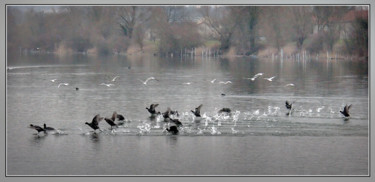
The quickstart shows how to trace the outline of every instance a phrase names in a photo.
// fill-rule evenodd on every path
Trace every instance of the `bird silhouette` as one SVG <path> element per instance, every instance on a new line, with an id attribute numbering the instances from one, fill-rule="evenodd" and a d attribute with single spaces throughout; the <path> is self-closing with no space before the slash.
<path id="1" fill-rule="evenodd" d="M 345 117 L 349 117 L 350 116 L 349 112 L 349 108 L 350 109 L 352 105 L 350 103 L 349 107 L 348 105 L 345 105 L 343 111 L 341 111 L 339 112 L 345 116 Z"/>
<path id="2" fill-rule="evenodd" d="M 197 117 L 201 117 L 200 112 L 200 110 L 203 105 L 204 104 L 200 104 L 197 108 L 195 108 L 194 112 L 192 109 L 191 112 Z"/>
<path id="3" fill-rule="evenodd" d="M 46 133 L 46 130 L 43 128 L 37 125 L 30 124 L 30 128 L 34 129 L 39 133 L 37 133 L 38 135 L 41 131 L 42 132 Z"/>
<path id="4" fill-rule="evenodd" d="M 170 133 L 174 135 L 178 134 L 179 132 L 178 127 L 173 125 L 168 128 L 166 130 Z"/>
<path id="5" fill-rule="evenodd" d="M 99 117 L 101 116 L 98 114 L 97 115 L 96 114 L 94 118 L 93 118 L 91 123 L 85 122 L 85 124 L 89 126 L 96 131 L 98 129 L 100 130 L 99 126 L 98 126 L 100 121 L 103 120 L 103 117 Z"/>

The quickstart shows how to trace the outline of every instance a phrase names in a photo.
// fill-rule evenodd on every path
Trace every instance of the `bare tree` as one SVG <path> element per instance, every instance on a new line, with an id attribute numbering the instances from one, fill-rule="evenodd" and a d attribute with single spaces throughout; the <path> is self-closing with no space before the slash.
<path id="1" fill-rule="evenodd" d="M 311 9 L 310 7 L 304 6 L 299 6 L 295 7 L 289 7 L 290 17 L 290 24 L 292 25 L 294 38 L 296 42 L 297 50 L 301 50 L 305 40 L 312 31 Z"/>

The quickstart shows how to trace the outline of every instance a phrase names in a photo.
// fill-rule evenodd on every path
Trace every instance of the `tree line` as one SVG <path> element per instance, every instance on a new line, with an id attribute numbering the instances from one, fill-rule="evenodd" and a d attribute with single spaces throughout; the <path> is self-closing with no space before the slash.
<path id="1" fill-rule="evenodd" d="M 155 45 L 155 53 L 165 57 L 172 54 L 179 55 L 184 50 L 194 50 L 198 47 L 206 47 L 215 48 L 219 54 L 224 54 L 231 50 L 238 55 L 257 55 L 261 50 L 274 49 L 273 53 L 278 54 L 287 45 L 293 45 L 294 52 L 305 51 L 312 53 L 339 51 L 360 56 L 367 56 L 368 42 L 368 18 L 358 17 L 353 21 L 345 21 L 342 17 L 359 7 L 345 6 L 60 6 L 52 7 L 47 11 L 39 11 L 31 7 L 25 10 L 15 6 L 7 6 L 7 45 L 8 53 L 15 52 L 28 52 L 33 51 L 86 53 L 91 50 L 100 55 L 117 54 L 126 53 L 131 46 L 136 47 L 142 51 L 149 45 Z"/>

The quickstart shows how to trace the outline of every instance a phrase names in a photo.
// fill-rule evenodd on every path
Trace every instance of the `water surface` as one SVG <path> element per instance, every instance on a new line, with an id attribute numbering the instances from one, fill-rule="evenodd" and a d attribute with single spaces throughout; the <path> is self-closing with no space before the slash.
<path id="1" fill-rule="evenodd" d="M 368 62 L 341 60 L 308 60 L 304 61 L 288 60 L 262 60 L 246 58 L 220 59 L 195 58 L 119 57 L 91 57 L 83 56 L 57 57 L 48 55 L 9 57 L 7 64 L 7 175 L 14 175 L 368 175 Z M 165 131 L 166 125 L 161 117 L 151 120 L 146 109 L 152 103 L 159 103 L 157 110 L 163 112 L 169 108 L 180 111 L 179 119 L 183 123 L 178 136 L 172 136 Z M 96 113 L 109 118 L 114 110 L 126 117 L 127 123 L 111 131 L 107 122 L 100 122 L 100 126 L 103 131 L 94 133 L 85 123 L 91 121 Z M 36 131 L 28 128 L 29 124 L 44 124 L 58 128 L 57 132 L 35 135 Z M 199 123 L 190 111 L 202 103 L 202 118 Z M 339 112 L 347 104 L 352 104 L 350 118 L 345 120 Z M 294 110 L 290 116 L 284 104 L 286 100 L 293 102 Z M 232 110 L 232 115 L 218 114 L 218 110 L 226 106 Z M 141 82 L 152 76 L 159 81 L 151 80 L 146 86 Z M 264 74 L 253 81 L 249 79 L 258 73 Z M 115 84 L 109 88 L 100 83 Z M 69 83 L 69 85 L 58 87 L 59 83 Z M 275 76 L 272 82 L 264 79 Z M 120 76 L 113 82 L 115 76 Z"/>

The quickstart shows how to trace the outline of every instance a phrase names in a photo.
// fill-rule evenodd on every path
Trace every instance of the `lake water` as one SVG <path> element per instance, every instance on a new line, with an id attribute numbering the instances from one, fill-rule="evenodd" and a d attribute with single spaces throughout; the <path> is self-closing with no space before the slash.
<path id="1" fill-rule="evenodd" d="M 212 59 L 198 57 L 194 59 L 189 58 L 127 57 L 98 57 L 82 56 L 59 57 L 48 55 L 8 57 L 7 67 L 6 152 L 6 169 L 8 175 L 269 175 L 368 175 L 369 106 L 368 97 L 368 62 L 344 60 L 261 60 L 248 58 Z M 179 119 L 183 124 L 178 135 L 171 135 L 164 130 L 167 126 L 161 116 L 152 120 L 146 108 L 153 103 L 158 103 L 156 110 L 163 112 L 169 108 L 179 111 Z M 112 130 L 105 121 L 98 123 L 103 132 L 93 130 L 83 123 L 90 122 L 96 114 L 109 118 L 115 110 L 126 117 L 125 124 Z M 40 133 L 28 127 L 30 124 L 43 125 L 43 123 L 56 128 L 57 132 Z M 352 104 L 350 118 L 343 118 L 340 112 L 346 104 Z M 202 118 L 199 122 L 190 111 L 203 103 L 201 110 Z M 289 116 L 285 104 L 286 100 L 293 102 L 293 112 Z M 225 107 L 233 110 L 231 115 L 218 114 L 218 110 Z M 141 82 L 150 77 L 156 77 L 145 85 Z M 264 73 L 253 81 L 249 79 L 258 73 Z M 114 84 L 109 88 L 101 83 Z M 271 82 L 264 78 L 275 77 Z M 66 85 L 57 86 L 61 83 L 70 83 Z M 118 75 L 116 81 L 111 80 Z"/>

